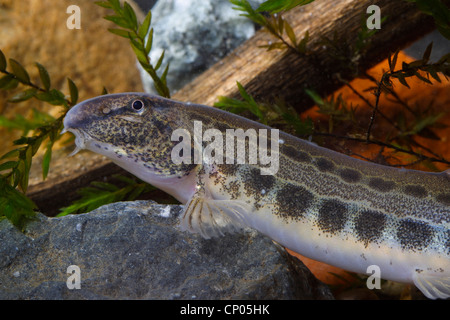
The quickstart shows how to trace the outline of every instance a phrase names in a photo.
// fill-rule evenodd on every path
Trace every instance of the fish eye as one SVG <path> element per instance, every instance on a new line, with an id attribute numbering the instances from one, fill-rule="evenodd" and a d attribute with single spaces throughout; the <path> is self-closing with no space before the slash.
<path id="1" fill-rule="evenodd" d="M 133 101 L 131 105 L 134 110 L 136 111 L 140 111 L 142 110 L 144 106 L 144 102 L 141 100 L 137 99 Z"/>

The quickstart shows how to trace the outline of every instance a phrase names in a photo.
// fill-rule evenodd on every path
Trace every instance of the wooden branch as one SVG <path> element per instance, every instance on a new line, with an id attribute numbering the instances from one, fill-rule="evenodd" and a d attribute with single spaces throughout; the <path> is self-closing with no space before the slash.
<path id="1" fill-rule="evenodd" d="M 239 97 L 236 81 L 240 82 L 257 100 L 266 101 L 278 97 L 293 105 L 298 111 L 303 111 L 312 105 L 312 101 L 305 93 L 303 89 L 307 87 L 313 89 L 320 94 L 330 94 L 343 84 L 331 75 L 339 74 L 342 79 L 351 80 L 353 75 L 348 64 L 342 66 L 330 52 L 331 49 L 323 44 L 323 38 L 333 39 L 336 33 L 343 50 L 347 50 L 346 46 L 355 44 L 363 20 L 367 17 L 366 10 L 370 4 L 378 5 L 381 10 L 381 17 L 387 17 L 380 30 L 371 38 L 372 44 L 360 59 L 359 68 L 364 71 L 385 59 L 388 55 L 434 29 L 432 18 L 419 12 L 414 4 L 404 1 L 391 1 L 387 0 L 371 1 L 347 0 L 339 1 L 328 0 L 324 1 L 316 1 L 303 7 L 298 7 L 287 13 L 285 17 L 291 24 L 298 39 L 308 31 L 310 40 L 308 47 L 309 54 L 305 58 L 299 57 L 296 53 L 277 50 L 270 51 L 257 47 L 277 40 L 266 32 L 260 31 L 255 36 L 182 89 L 174 95 L 174 99 L 210 105 L 217 101 L 217 96 Z"/>
<path id="2" fill-rule="evenodd" d="M 360 29 L 362 19 L 367 16 L 366 11 L 368 5 L 375 4 L 381 8 L 381 16 L 388 16 L 387 21 L 383 23 L 381 29 L 372 39 L 372 45 L 360 58 L 358 68 L 365 70 L 387 57 L 387 55 L 432 30 L 434 26 L 431 18 L 418 12 L 414 4 L 404 1 L 393 1 L 385 0 L 373 1 L 347 0 L 338 1 L 328 0 L 321 0 L 293 10 L 286 14 L 286 18 L 293 27 L 297 37 L 302 37 L 307 30 L 311 39 L 308 45 L 308 55 L 303 58 L 294 53 L 276 50 L 270 51 L 257 47 L 276 40 L 264 31 L 257 32 L 255 36 L 182 89 L 172 97 L 177 100 L 193 102 L 212 106 L 220 95 L 234 97 L 239 97 L 236 81 L 241 82 L 249 93 L 255 96 L 259 101 L 269 100 L 275 97 L 282 98 L 301 112 L 313 104 L 305 94 L 303 89 L 308 86 L 323 95 L 331 93 L 341 85 L 332 75 L 337 74 L 343 79 L 350 80 L 354 74 L 348 65 L 339 64 L 322 42 L 324 37 L 333 39 L 335 33 L 339 38 L 343 48 L 349 44 L 353 44 Z M 36 178 L 30 181 L 28 194 L 45 214 L 51 215 L 56 213 L 55 209 L 66 205 L 76 197 L 75 191 L 80 187 L 86 185 L 91 181 L 124 171 L 102 157 L 86 152 L 71 158 L 54 156 L 50 173 L 46 181 L 40 183 Z"/>

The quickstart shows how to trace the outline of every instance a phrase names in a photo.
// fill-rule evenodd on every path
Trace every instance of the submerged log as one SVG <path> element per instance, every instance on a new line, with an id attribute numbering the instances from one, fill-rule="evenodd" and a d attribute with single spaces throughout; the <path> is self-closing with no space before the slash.
<path id="1" fill-rule="evenodd" d="M 290 23 L 298 37 L 302 37 L 308 30 L 310 39 L 306 56 L 300 57 L 296 52 L 276 50 L 269 51 L 259 47 L 275 39 L 261 29 L 253 37 L 179 91 L 172 97 L 177 100 L 210 105 L 217 101 L 217 96 L 239 97 L 236 81 L 244 85 L 247 91 L 260 101 L 281 98 L 301 112 L 312 105 L 312 101 L 305 95 L 304 87 L 312 88 L 320 94 L 329 94 L 340 86 L 335 75 L 348 80 L 355 76 L 355 71 L 346 63 L 340 63 L 339 57 L 331 52 L 332 48 L 322 43 L 325 38 L 332 39 L 336 36 L 337 49 L 346 50 L 355 43 L 362 19 L 368 16 L 366 9 L 371 4 L 379 5 L 382 16 L 388 17 L 379 30 L 371 39 L 370 47 L 361 53 L 355 68 L 362 70 L 367 69 L 386 58 L 389 53 L 401 48 L 435 28 L 432 19 L 418 11 L 414 4 L 404 1 L 394 1 L 382 0 L 371 2 L 352 0 L 333 1 L 333 0 L 315 2 L 288 12 L 285 17 Z M 92 181 L 124 171 L 109 161 L 90 152 L 70 158 L 54 156 L 50 173 L 46 182 L 36 178 L 30 181 L 28 195 L 46 215 L 54 215 L 60 207 L 66 205 L 76 197 L 76 190 Z"/>

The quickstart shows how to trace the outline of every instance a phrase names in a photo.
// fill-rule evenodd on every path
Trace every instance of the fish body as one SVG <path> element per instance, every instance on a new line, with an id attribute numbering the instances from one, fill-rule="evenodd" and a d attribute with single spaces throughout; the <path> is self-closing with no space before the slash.
<path id="1" fill-rule="evenodd" d="M 182 229 L 198 233 L 207 238 L 221 235 L 242 227 L 249 227 L 257 230 L 284 246 L 305 256 L 354 272 L 365 273 L 373 264 L 379 268 L 381 278 L 414 284 L 430 299 L 450 297 L 450 176 L 449 172 L 431 173 L 384 166 L 349 157 L 236 115 L 211 107 L 184 103 L 140 93 L 123 93 L 97 97 L 78 104 L 69 111 L 64 121 L 65 129 L 76 134 L 77 150 L 84 148 L 102 154 L 143 180 L 169 193 L 186 205 L 180 224 Z"/>

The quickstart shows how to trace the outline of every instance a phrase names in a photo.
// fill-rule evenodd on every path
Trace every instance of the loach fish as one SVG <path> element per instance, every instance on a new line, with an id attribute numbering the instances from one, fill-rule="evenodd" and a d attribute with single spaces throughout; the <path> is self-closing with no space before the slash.
<path id="1" fill-rule="evenodd" d="M 134 175 L 172 195 L 186 206 L 180 220 L 180 227 L 208 238 L 248 227 L 255 229 L 282 245 L 305 256 L 354 272 L 366 273 L 369 267 L 375 265 L 380 269 L 380 278 L 414 284 L 430 299 L 450 298 L 450 171 L 431 173 L 390 167 L 359 160 L 319 146 L 239 116 L 212 107 L 179 102 L 142 93 L 122 93 L 99 96 L 75 105 L 67 114 L 64 121 L 65 130 L 76 134 L 76 152 L 81 149 L 87 149 L 105 156 Z"/>

